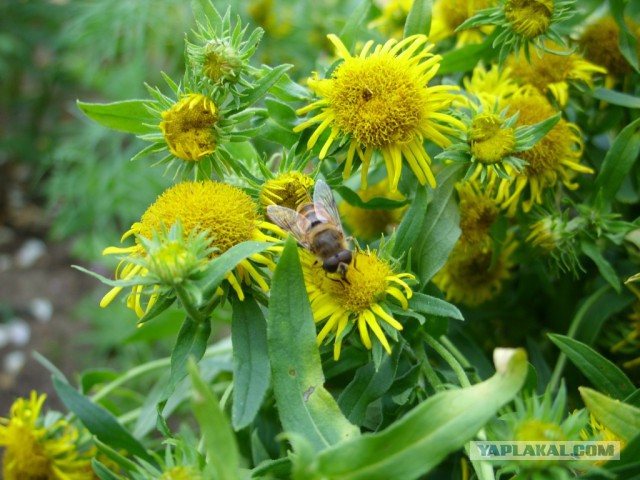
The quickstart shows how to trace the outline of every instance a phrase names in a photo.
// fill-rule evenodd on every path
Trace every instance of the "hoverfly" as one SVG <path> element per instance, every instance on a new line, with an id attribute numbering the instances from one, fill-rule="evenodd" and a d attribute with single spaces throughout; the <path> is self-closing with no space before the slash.
<path id="1" fill-rule="evenodd" d="M 296 211 L 283 206 L 271 205 L 267 206 L 267 213 L 271 220 L 280 227 L 294 236 L 298 243 L 316 255 L 324 270 L 329 273 L 338 273 L 344 278 L 348 268 L 353 258 L 353 253 L 348 246 L 334 197 L 327 183 L 320 179 L 316 182 L 313 197 L 313 202 L 307 202 L 300 205 Z"/>

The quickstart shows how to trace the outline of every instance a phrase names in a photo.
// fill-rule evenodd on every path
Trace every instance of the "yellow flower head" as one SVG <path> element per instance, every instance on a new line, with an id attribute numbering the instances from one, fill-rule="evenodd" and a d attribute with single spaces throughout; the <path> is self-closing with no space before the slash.
<path id="1" fill-rule="evenodd" d="M 210 99 L 200 94 L 189 94 L 173 105 L 169 110 L 163 111 L 161 114 L 163 121 L 158 125 L 172 154 L 181 159 L 189 161 L 198 161 L 216 150 L 216 136 L 214 128 L 218 120 L 216 107 Z"/>
<path id="2" fill-rule="evenodd" d="M 504 126 L 505 121 L 499 114 L 491 112 L 481 113 L 473 117 L 468 133 L 468 137 L 470 146 L 470 152 L 477 161 L 483 164 L 488 165 L 494 164 L 500 162 L 507 156 L 513 153 L 516 143 L 514 128 Z"/>
<path id="3" fill-rule="evenodd" d="M 364 240 L 374 240 L 380 237 L 381 234 L 388 234 L 399 224 L 406 209 L 406 207 L 385 210 L 381 209 L 365 209 L 348 203 L 344 201 L 339 204 L 339 211 L 344 218 L 344 222 L 350 229 L 353 235 L 358 238 Z M 398 191 L 390 192 L 386 181 L 382 181 L 365 189 L 361 189 L 358 193 L 361 199 L 366 202 L 374 198 L 384 198 L 392 200 L 401 201 L 405 200 L 405 196 Z"/>
<path id="4" fill-rule="evenodd" d="M 592 87 L 592 78 L 595 73 L 606 74 L 605 69 L 585 60 L 582 56 L 576 53 L 569 53 L 569 50 L 553 45 L 547 46 L 560 54 L 549 53 L 548 51 L 542 52 L 538 55 L 531 55 L 529 61 L 522 52 L 518 56 L 512 55 L 507 61 L 507 65 L 511 68 L 512 76 L 524 85 L 531 85 L 544 94 L 551 93 L 560 106 L 565 106 L 568 100 L 569 81 L 581 81 Z"/>
<path id="5" fill-rule="evenodd" d="M 522 203 L 524 212 L 529 212 L 534 204 L 541 204 L 543 200 L 543 192 L 547 189 L 555 186 L 560 179 L 567 188 L 574 190 L 579 186 L 571 180 L 577 172 L 593 173 L 592 169 L 580 164 L 583 148 L 581 133 L 578 126 L 561 118 L 555 126 L 539 141 L 530 149 L 519 153 L 519 157 L 528 163 L 523 173 L 517 175 L 513 181 L 501 180 L 497 197 L 503 208 L 508 208 L 508 215 L 515 214 L 521 193 L 528 186 L 530 191 L 529 198 Z M 525 88 L 507 101 L 509 114 L 519 113 L 517 125 L 533 125 L 554 116 L 557 112 L 543 95 L 531 88 Z"/>
<path id="6" fill-rule="evenodd" d="M 79 431 L 65 420 L 60 420 L 50 425 L 44 425 L 41 412 L 46 396 L 32 391 L 29 399 L 19 398 L 12 405 L 9 418 L 0 418 L 0 446 L 5 447 L 2 471 L 4 480 L 90 480 L 94 478 L 91 466 L 90 451 L 80 452 L 78 445 Z"/>
<path id="7" fill-rule="evenodd" d="M 631 72 L 631 66 L 628 61 L 622 54 L 619 47 L 619 28 L 613 17 L 607 16 L 586 28 L 579 40 L 579 44 L 587 59 L 596 64 L 604 67 L 611 76 L 620 77 L 625 75 Z M 636 35 L 636 37 L 640 37 L 640 24 L 627 19 L 627 23 Z M 640 41 L 638 44 L 638 55 L 640 59 Z"/>
<path id="8" fill-rule="evenodd" d="M 494 3 L 492 0 L 436 0 L 433 6 L 432 21 L 430 35 L 430 39 L 433 43 L 437 43 L 444 39 L 452 36 L 456 33 L 456 29 L 465 21 L 473 16 L 476 11 L 488 8 Z M 492 27 L 477 28 L 465 29 L 459 32 L 456 44 L 457 47 L 479 43 L 485 38 L 485 34 L 491 32 Z"/>
<path id="9" fill-rule="evenodd" d="M 357 324 L 362 344 L 368 349 L 373 348 L 369 332 L 371 330 L 387 352 L 391 355 L 391 348 L 382 327 L 391 335 L 404 328 L 383 306 L 392 298 L 399 302 L 403 309 L 408 309 L 408 301 L 412 296 L 412 290 L 402 278 L 414 279 L 413 275 L 406 273 L 395 274 L 388 263 L 377 256 L 375 251 L 356 251 L 351 265 L 344 279 L 335 278 L 326 273 L 311 252 L 301 250 L 301 260 L 306 288 L 309 296 L 315 323 L 325 323 L 318 335 L 318 345 L 330 334 L 334 335 L 334 359 L 339 360 L 342 343 L 347 333 Z"/>
<path id="10" fill-rule="evenodd" d="M 463 81 L 464 87 L 467 93 L 478 98 L 481 104 L 491 105 L 503 101 L 518 91 L 519 87 L 511 75 L 511 70 L 508 68 L 501 69 L 495 64 L 488 69 L 482 64 L 478 64 L 473 71 L 471 77 L 465 77 Z"/>
<path id="11" fill-rule="evenodd" d="M 462 122 L 443 112 L 456 96 L 450 92 L 456 87 L 442 86 L 427 86 L 438 70 L 441 57 L 430 52 L 434 45 L 426 46 L 427 36 L 415 35 L 399 41 L 391 40 L 372 49 L 373 41 L 367 42 L 358 56 L 352 56 L 336 35 L 328 35 L 344 62 L 337 67 L 330 79 L 310 78 L 308 86 L 322 98 L 297 111 L 301 114 L 321 108 L 319 113 L 294 129 L 300 131 L 316 123 L 320 124 L 308 140 L 308 149 L 312 148 L 326 129 L 331 128 L 319 155 L 321 159 L 325 157 L 330 147 L 338 137 L 347 136 L 350 141 L 343 177 L 348 178 L 351 173 L 356 152 L 362 161 L 362 189 L 367 187 L 367 175 L 374 151 L 380 151 L 386 166 L 390 191 L 396 191 L 404 158 L 422 186 L 428 182 L 434 188 L 436 183 L 430 167 L 431 160 L 422 143 L 426 138 L 442 147 L 449 145 L 450 141 L 445 135 L 454 132 L 452 125 L 462 129 Z"/>
<path id="12" fill-rule="evenodd" d="M 526 441 L 530 442 L 539 441 L 562 441 L 566 439 L 561 425 L 533 418 L 529 418 L 520 423 L 515 432 L 514 441 Z"/>
<path id="13" fill-rule="evenodd" d="M 542 34 L 546 33 L 550 26 L 554 12 L 554 0 L 507 0 L 505 6 L 505 14 L 507 19 L 510 23 L 513 31 L 529 39 L 533 39 Z"/>
<path id="14" fill-rule="evenodd" d="M 295 211 L 299 205 L 309 201 L 309 190 L 314 184 L 314 179 L 305 174 L 295 171 L 281 173 L 275 178 L 266 180 L 260 192 L 260 203 L 264 209 L 269 205 L 277 205 L 286 207 Z"/>
<path id="15" fill-rule="evenodd" d="M 497 219 L 499 214 L 499 209 L 492 193 L 490 187 L 485 187 L 474 181 L 468 181 L 456 185 L 459 197 L 460 222 L 461 234 L 460 241 L 468 245 L 474 245 L 486 241 L 489 237 L 489 229 Z"/>
<path id="16" fill-rule="evenodd" d="M 195 231 L 207 231 L 212 245 L 217 250 L 211 255 L 217 255 L 244 241 L 281 241 L 261 233 L 260 228 L 271 226 L 259 218 L 256 205 L 248 194 L 236 187 L 215 181 L 180 182 L 162 193 L 142 216 L 140 222 L 134 223 L 129 231 L 124 234 L 123 240 L 131 235 L 152 239 L 154 233 L 169 228 L 179 220 L 186 236 Z M 225 277 L 240 299 L 245 299 L 240 281 L 250 284 L 253 280 L 263 291 L 268 291 L 268 286 L 263 277 L 249 260 L 245 258 L 238 266 L 235 273 L 231 270 Z M 153 295 L 145 308 L 142 304 L 141 295 L 144 285 L 138 285 L 133 287 L 127 303 L 141 318 L 155 301 Z M 122 279 L 130 279 L 137 275 L 144 276 L 149 272 L 138 263 L 128 262 L 125 258 L 116 273 L 116 277 Z M 146 252 L 136 238 L 136 245 L 127 248 L 111 247 L 104 250 L 103 254 L 125 254 L 133 259 L 143 257 Z M 257 263 L 273 269 L 275 265 L 270 259 L 260 254 L 255 254 L 249 258 Z M 123 287 L 115 287 L 102 299 L 101 306 L 107 306 Z M 173 262 L 179 261 L 181 256 L 170 256 Z"/>
<path id="17" fill-rule="evenodd" d="M 496 297 L 500 293 L 503 284 L 510 276 L 510 270 L 513 265 L 511 257 L 518 244 L 509 237 L 508 238 L 494 263 L 494 255 L 492 243 L 488 241 L 472 244 L 461 241 L 457 243 L 444 266 L 433 278 L 434 284 L 444 292 L 447 300 L 472 306 L 477 306 Z"/>

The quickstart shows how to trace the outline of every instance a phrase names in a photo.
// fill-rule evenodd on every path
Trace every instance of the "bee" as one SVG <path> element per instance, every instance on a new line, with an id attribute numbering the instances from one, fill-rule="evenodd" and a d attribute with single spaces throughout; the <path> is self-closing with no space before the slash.
<path id="1" fill-rule="evenodd" d="M 349 249 L 340 218 L 336 203 L 330 188 L 323 180 L 318 180 L 315 185 L 313 200 L 300 205 L 296 211 L 283 206 L 271 205 L 267 206 L 267 213 L 273 222 L 283 229 L 291 233 L 300 245 L 312 252 L 322 264 L 323 269 L 329 273 L 339 273 L 344 280 L 348 268 L 353 258 L 353 252 Z"/>

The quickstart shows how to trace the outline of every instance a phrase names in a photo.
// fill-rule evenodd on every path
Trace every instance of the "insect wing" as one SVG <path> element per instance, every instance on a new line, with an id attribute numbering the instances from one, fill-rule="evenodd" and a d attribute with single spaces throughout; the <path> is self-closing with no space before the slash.
<path id="1" fill-rule="evenodd" d="M 335 225 L 343 235 L 344 234 L 337 206 L 331 190 L 327 183 L 320 179 L 315 183 L 314 198 L 314 207 L 316 215 L 321 221 L 327 222 Z"/>
<path id="2" fill-rule="evenodd" d="M 311 228 L 311 224 L 308 219 L 301 215 L 297 212 L 289 208 L 275 205 L 269 205 L 267 208 L 267 213 L 272 222 L 274 223 L 284 230 L 292 234 L 296 241 L 308 249 L 310 249 L 309 243 L 306 239 L 306 232 Z"/>

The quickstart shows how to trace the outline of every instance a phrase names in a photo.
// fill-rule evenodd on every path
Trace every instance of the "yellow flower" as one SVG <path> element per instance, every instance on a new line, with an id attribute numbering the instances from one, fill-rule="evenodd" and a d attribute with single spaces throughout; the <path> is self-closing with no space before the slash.
<path id="1" fill-rule="evenodd" d="M 492 0 L 436 0 L 433 6 L 432 19 L 432 23 L 430 33 L 430 41 L 437 43 L 456 34 L 456 29 L 465 21 L 473 16 L 476 11 L 488 8 L 494 3 Z M 486 34 L 490 33 L 493 27 L 488 27 L 465 29 L 458 33 L 456 45 L 458 47 L 482 42 Z"/>
<path id="2" fill-rule="evenodd" d="M 481 113 L 473 117 L 468 134 L 470 148 L 470 152 L 478 162 L 487 165 L 498 163 L 504 158 L 514 152 L 516 143 L 515 134 L 515 129 L 511 127 L 505 127 L 505 121 L 498 114 L 490 112 Z"/>
<path id="3" fill-rule="evenodd" d="M 463 242 L 468 245 L 473 245 L 485 241 L 489 235 L 489 229 L 497 219 L 499 214 L 499 209 L 490 188 L 484 187 L 473 180 L 455 185 L 459 196 L 460 226 L 462 233 L 459 241 Z"/>
<path id="4" fill-rule="evenodd" d="M 529 39 L 533 39 L 542 34 L 546 33 L 551 24 L 554 12 L 554 0 L 507 0 L 505 4 L 505 14 L 507 19 L 511 25 L 513 31 Z"/>
<path id="5" fill-rule="evenodd" d="M 198 161 L 214 152 L 216 148 L 216 139 L 214 127 L 218 120 L 216 107 L 210 99 L 200 94 L 188 94 L 169 109 L 161 113 L 163 121 L 158 125 L 172 154 L 183 160 L 192 161 Z"/>
<path id="6" fill-rule="evenodd" d="M 472 306 L 477 306 L 496 297 L 500 293 L 504 281 L 510 278 L 510 270 L 513 265 L 511 257 L 518 244 L 508 237 L 496 259 L 493 259 L 494 253 L 492 243 L 487 241 L 471 244 L 460 240 L 454 248 L 444 266 L 433 278 L 434 284 L 444 292 L 447 300 Z"/>
<path id="7" fill-rule="evenodd" d="M 400 222 L 407 207 L 403 207 L 392 209 L 365 209 L 348 203 L 344 201 L 339 204 L 339 212 L 344 218 L 344 222 L 350 229 L 353 235 L 363 240 L 374 240 L 380 237 L 381 234 L 389 234 Z M 365 202 L 375 198 L 384 198 L 392 200 L 401 201 L 405 200 L 405 196 L 397 191 L 393 192 L 389 192 L 387 182 L 383 181 L 364 189 L 360 189 L 358 193 L 361 199 Z"/>
<path id="8" fill-rule="evenodd" d="M 493 65 L 488 69 L 482 64 L 478 64 L 473 71 L 471 77 L 466 77 L 463 81 L 464 87 L 467 93 L 477 97 L 482 105 L 492 105 L 496 103 L 501 103 L 518 91 L 520 88 L 512 77 L 510 68 L 499 69 L 498 65 Z"/>
<path id="9" fill-rule="evenodd" d="M 29 399 L 19 398 L 12 405 L 9 418 L 0 418 L 0 446 L 5 447 L 2 472 L 4 480 L 90 480 L 94 478 L 91 466 L 90 451 L 80 452 L 78 445 L 79 431 L 62 418 L 51 425 L 45 425 L 41 414 L 42 406 L 46 398 L 45 394 L 39 395 L 33 390 Z"/>
<path id="10" fill-rule="evenodd" d="M 280 205 L 291 209 L 295 211 L 300 204 L 309 201 L 309 190 L 314 184 L 314 179 L 305 174 L 295 171 L 281 173 L 274 178 L 265 181 L 260 193 L 260 203 L 264 209 L 269 205 Z"/>
<path id="11" fill-rule="evenodd" d="M 372 49 L 373 41 L 367 42 L 358 56 L 352 56 L 336 35 L 328 35 L 344 62 L 337 67 L 330 79 L 310 78 L 308 86 L 322 98 L 297 111 L 300 115 L 321 108 L 319 113 L 295 128 L 296 133 L 319 122 L 319 125 L 308 141 L 309 150 L 315 145 L 322 133 L 330 127 L 330 132 L 318 156 L 323 159 L 336 139 L 345 135 L 350 142 L 343 174 L 346 179 L 351 173 L 356 152 L 362 161 L 362 189 L 367 187 L 367 175 L 374 151 L 381 152 L 387 171 L 390 191 L 396 191 L 402 169 L 402 160 L 405 159 L 422 186 L 428 182 L 434 188 L 436 183 L 430 167 L 431 160 L 423 145 L 425 139 L 445 148 L 451 142 L 445 135 L 454 133 L 452 126 L 462 127 L 461 122 L 442 111 L 448 108 L 455 97 L 451 92 L 457 87 L 443 86 L 427 86 L 438 70 L 441 57 L 430 52 L 434 45 L 424 46 L 428 38 L 423 35 L 415 35 L 399 41 L 391 40 Z"/>
<path id="12" fill-rule="evenodd" d="M 505 64 L 511 68 L 512 76 L 524 85 L 532 85 L 545 95 L 550 92 L 560 106 L 564 107 L 568 100 L 569 81 L 581 81 L 592 87 L 592 76 L 597 73 L 606 74 L 605 69 L 585 60 L 582 56 L 576 53 L 570 53 L 570 50 L 563 48 L 558 45 L 548 44 L 547 47 L 559 54 L 543 52 L 539 55 L 531 55 L 528 60 L 522 51 L 518 56 L 512 54 Z"/>
<path id="13" fill-rule="evenodd" d="M 325 272 L 312 253 L 301 249 L 301 260 L 306 288 L 308 293 L 315 322 L 320 323 L 325 322 L 318 336 L 318 344 L 322 343 L 329 334 L 333 334 L 334 342 L 334 359 L 339 360 L 343 339 L 353 327 L 357 326 L 362 344 L 368 349 L 373 348 L 369 332 L 370 329 L 387 352 L 391 355 L 391 348 L 383 330 L 392 335 L 404 328 L 384 307 L 392 298 L 399 302 L 403 309 L 408 309 L 408 301 L 412 296 L 412 290 L 402 278 L 414 279 L 413 275 L 406 273 L 395 274 L 388 263 L 377 256 L 375 251 L 356 251 L 351 265 L 344 279 L 336 278 Z"/>
<path id="14" fill-rule="evenodd" d="M 132 235 L 149 239 L 164 227 L 167 231 L 179 219 L 186 237 L 194 231 L 207 231 L 213 247 L 217 249 L 212 255 L 218 255 L 238 244 L 248 240 L 278 242 L 280 239 L 270 237 L 261 232 L 260 228 L 276 228 L 260 219 L 257 213 L 257 207 L 249 195 L 237 187 L 214 181 L 178 183 L 161 194 L 142 216 L 140 222 L 134 223 L 124 235 L 123 240 Z M 144 257 L 145 251 L 137 238 L 135 245 L 130 247 L 107 247 L 102 254 L 124 254 L 129 256 L 121 262 L 116 274 L 117 279 L 131 279 L 137 276 L 147 276 L 148 270 L 134 260 Z M 244 295 L 240 282 L 248 284 L 254 282 L 266 292 L 269 288 L 263 276 L 249 260 L 245 258 L 234 271 L 229 271 L 225 277 L 240 299 L 244 300 Z M 145 307 L 141 298 L 145 285 L 135 285 L 126 303 L 141 318 L 153 304 L 157 295 L 152 295 Z M 272 269 L 276 267 L 272 261 L 261 253 L 248 257 L 254 262 Z M 114 287 L 102 300 L 100 305 L 105 308 L 124 287 Z"/>
<path id="15" fill-rule="evenodd" d="M 519 153 L 519 157 L 528 163 L 523 172 L 517 175 L 514 180 L 500 180 L 497 197 L 503 208 L 508 208 L 508 215 L 515 214 L 521 194 L 528 185 L 530 197 L 522 203 L 523 211 L 528 212 L 535 203 L 541 204 L 543 200 L 542 194 L 545 190 L 555 186 L 560 179 L 567 188 L 573 190 L 580 186 L 572 181 L 576 173 L 593 173 L 592 169 L 580 164 L 583 148 L 581 133 L 578 126 L 561 118 L 551 131 L 530 149 Z M 510 115 L 518 112 L 517 125 L 533 125 L 554 116 L 557 112 L 543 95 L 531 88 L 525 88 L 507 101 Z"/>
<path id="16" fill-rule="evenodd" d="M 565 440 L 565 435 L 561 425 L 533 418 L 522 421 L 515 432 L 514 440 L 517 441 L 529 442 L 540 441 L 561 441 Z"/>
<path id="17" fill-rule="evenodd" d="M 619 47 L 619 27 L 612 17 L 608 16 L 599 20 L 585 29 L 579 40 L 579 44 L 584 53 L 585 57 L 592 62 L 605 68 L 611 78 L 610 84 L 615 77 L 621 77 L 630 73 L 632 69 L 628 61 L 622 54 Z M 627 19 L 630 29 L 635 33 L 636 37 L 640 37 L 640 24 Z M 637 46 L 638 52 L 640 58 L 640 41 Z"/>

